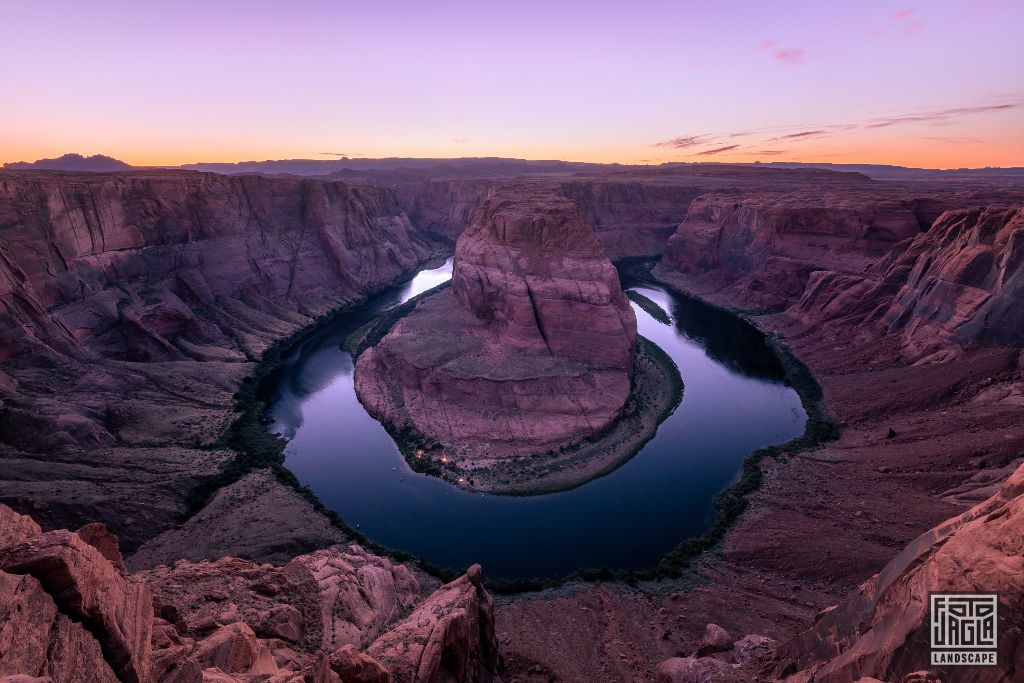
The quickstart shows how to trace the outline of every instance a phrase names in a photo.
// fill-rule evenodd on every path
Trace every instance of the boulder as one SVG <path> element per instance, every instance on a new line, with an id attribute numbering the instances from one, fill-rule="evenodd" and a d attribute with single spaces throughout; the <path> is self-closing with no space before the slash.
<path id="1" fill-rule="evenodd" d="M 31 537 L 41 534 L 42 530 L 36 522 L 29 516 L 19 514 L 5 505 L 0 504 L 0 548 L 11 546 Z"/>
<path id="2" fill-rule="evenodd" d="M 278 638 L 291 642 L 296 642 L 301 638 L 304 622 L 304 618 L 301 612 L 290 604 L 276 606 L 267 611 L 258 622 L 255 631 L 262 637 L 269 637 Z"/>
<path id="3" fill-rule="evenodd" d="M 58 609 L 86 627 L 99 640 L 109 664 L 120 678 L 131 683 L 150 680 L 149 663 L 153 615 L 152 594 L 143 583 L 126 578 L 96 549 L 71 532 L 60 530 L 34 536 L 0 550 L 0 570 L 9 574 L 26 575 L 34 578 L 52 599 Z"/>
<path id="4" fill-rule="evenodd" d="M 192 655 L 197 663 L 206 670 L 212 668 L 228 673 L 251 674 L 276 674 L 278 670 L 272 655 L 268 648 L 259 642 L 254 632 L 245 623 L 237 622 L 218 629 L 205 639 L 197 643 Z"/>
<path id="5" fill-rule="evenodd" d="M 695 656 L 699 658 L 716 653 L 725 652 L 733 648 L 733 639 L 726 630 L 714 623 L 708 623 L 703 636 L 698 646 Z"/>
<path id="6" fill-rule="evenodd" d="M 117 537 L 109 532 L 102 523 L 91 523 L 84 526 L 75 532 L 81 539 L 98 550 L 106 558 L 111 562 L 116 569 L 122 573 L 127 572 L 124 560 L 121 554 Z"/>
<path id="7" fill-rule="evenodd" d="M 440 588 L 424 600 L 410 615 L 371 644 L 366 653 L 390 672 L 395 683 L 413 683 L 419 681 L 473 681 L 484 683 L 498 680 L 499 656 L 494 629 L 493 601 L 481 585 L 479 567 L 474 567 L 465 575 Z"/>
<path id="8" fill-rule="evenodd" d="M 330 669 L 337 674 L 343 683 L 389 683 L 391 676 L 378 662 L 368 655 L 360 652 L 353 645 L 344 645 L 330 655 L 329 660 Z"/>
<path id="9" fill-rule="evenodd" d="M 743 683 L 749 679 L 737 671 L 735 667 L 719 659 L 707 657 L 676 657 L 661 662 L 656 669 L 655 676 L 656 683 Z"/>

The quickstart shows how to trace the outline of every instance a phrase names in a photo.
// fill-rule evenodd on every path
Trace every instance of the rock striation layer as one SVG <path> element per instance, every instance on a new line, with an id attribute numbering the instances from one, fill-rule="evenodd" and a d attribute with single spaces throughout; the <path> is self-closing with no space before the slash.
<path id="1" fill-rule="evenodd" d="M 1013 347 L 1024 346 L 1024 311 L 1019 302 L 1024 286 L 1024 208 L 993 206 L 944 212 L 928 230 L 906 242 L 864 272 L 855 274 L 824 270 L 813 273 L 798 306 L 801 316 L 841 324 L 865 323 L 901 338 L 911 360 L 949 358 L 951 346 L 978 344 Z"/>
<path id="2" fill-rule="evenodd" d="M 582 222 L 576 203 L 552 193 L 516 193 L 491 195 L 457 243 L 451 288 L 419 302 L 378 344 L 361 354 L 356 365 L 356 390 L 372 415 L 399 429 L 414 431 L 457 455 L 520 456 L 557 449 L 601 430 L 617 417 L 629 395 L 631 369 L 636 341 L 636 318 L 618 282 L 617 274 L 591 231 Z"/>
<path id="3" fill-rule="evenodd" d="M 129 549 L 172 526 L 185 511 L 184 500 L 200 478 L 213 474 L 232 453 L 211 448 L 231 419 L 234 392 L 267 347 L 326 312 L 380 290 L 414 269 L 433 252 L 430 244 L 416 235 L 391 191 L 328 181 L 151 171 L 114 174 L 0 173 L 0 463 L 0 500 L 35 514 L 48 526 L 76 526 L 99 519 L 108 525 Z M 145 516 L 134 510 L 139 499 L 148 501 Z"/>

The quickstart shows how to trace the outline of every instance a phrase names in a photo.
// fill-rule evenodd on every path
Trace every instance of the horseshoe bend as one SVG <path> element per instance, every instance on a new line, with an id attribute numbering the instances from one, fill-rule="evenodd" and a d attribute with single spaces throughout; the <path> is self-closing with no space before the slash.
<path id="1" fill-rule="evenodd" d="M 941 2 L 900 7 L 764 4 L 511 7 L 249 3 L 116 8 L 61 2 L 8 8 L 0 32 L 11 55 L 0 172 L 0 683 L 1010 683 L 1024 676 L 1024 144 L 1024 104 L 1013 88 L 1024 12 L 1005 4 Z"/>

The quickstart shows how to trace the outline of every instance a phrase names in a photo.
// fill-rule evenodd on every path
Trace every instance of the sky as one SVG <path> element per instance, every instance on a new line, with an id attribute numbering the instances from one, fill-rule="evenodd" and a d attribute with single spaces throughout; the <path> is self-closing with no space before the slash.
<path id="1" fill-rule="evenodd" d="M 0 163 L 75 153 L 110 155 L 138 165 L 289 158 L 497 156 L 623 163 L 793 161 L 896 164 L 937 168 L 1024 165 L 1024 3 L 1019 0 L 936 0 L 917 2 L 607 1 L 367 0 L 216 1 L 0 0 Z"/>

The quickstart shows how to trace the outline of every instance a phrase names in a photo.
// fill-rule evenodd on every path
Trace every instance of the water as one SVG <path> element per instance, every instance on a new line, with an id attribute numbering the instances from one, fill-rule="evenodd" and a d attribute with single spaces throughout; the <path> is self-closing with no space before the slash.
<path id="1" fill-rule="evenodd" d="M 803 433 L 806 417 L 796 392 L 782 382 L 782 372 L 759 332 L 734 317 L 642 282 L 623 279 L 624 288 L 638 290 L 671 314 L 673 325 L 661 324 L 634 304 L 640 333 L 668 353 L 680 369 L 685 387 L 681 404 L 633 459 L 605 476 L 570 491 L 525 497 L 474 494 L 409 468 L 385 429 L 365 412 L 355 395 L 352 378 L 353 361 L 339 346 L 350 333 L 381 312 L 450 278 L 451 261 L 439 269 L 422 271 L 409 283 L 379 296 L 342 317 L 297 348 L 285 362 L 273 392 L 271 429 L 288 439 L 286 465 L 332 509 L 374 541 L 414 554 L 443 567 L 461 569 L 479 561 L 488 576 L 505 578 L 560 577 L 582 567 L 649 568 L 682 540 L 703 534 L 714 521 L 713 497 L 736 478 L 744 458 L 759 447 L 784 442 Z"/>

